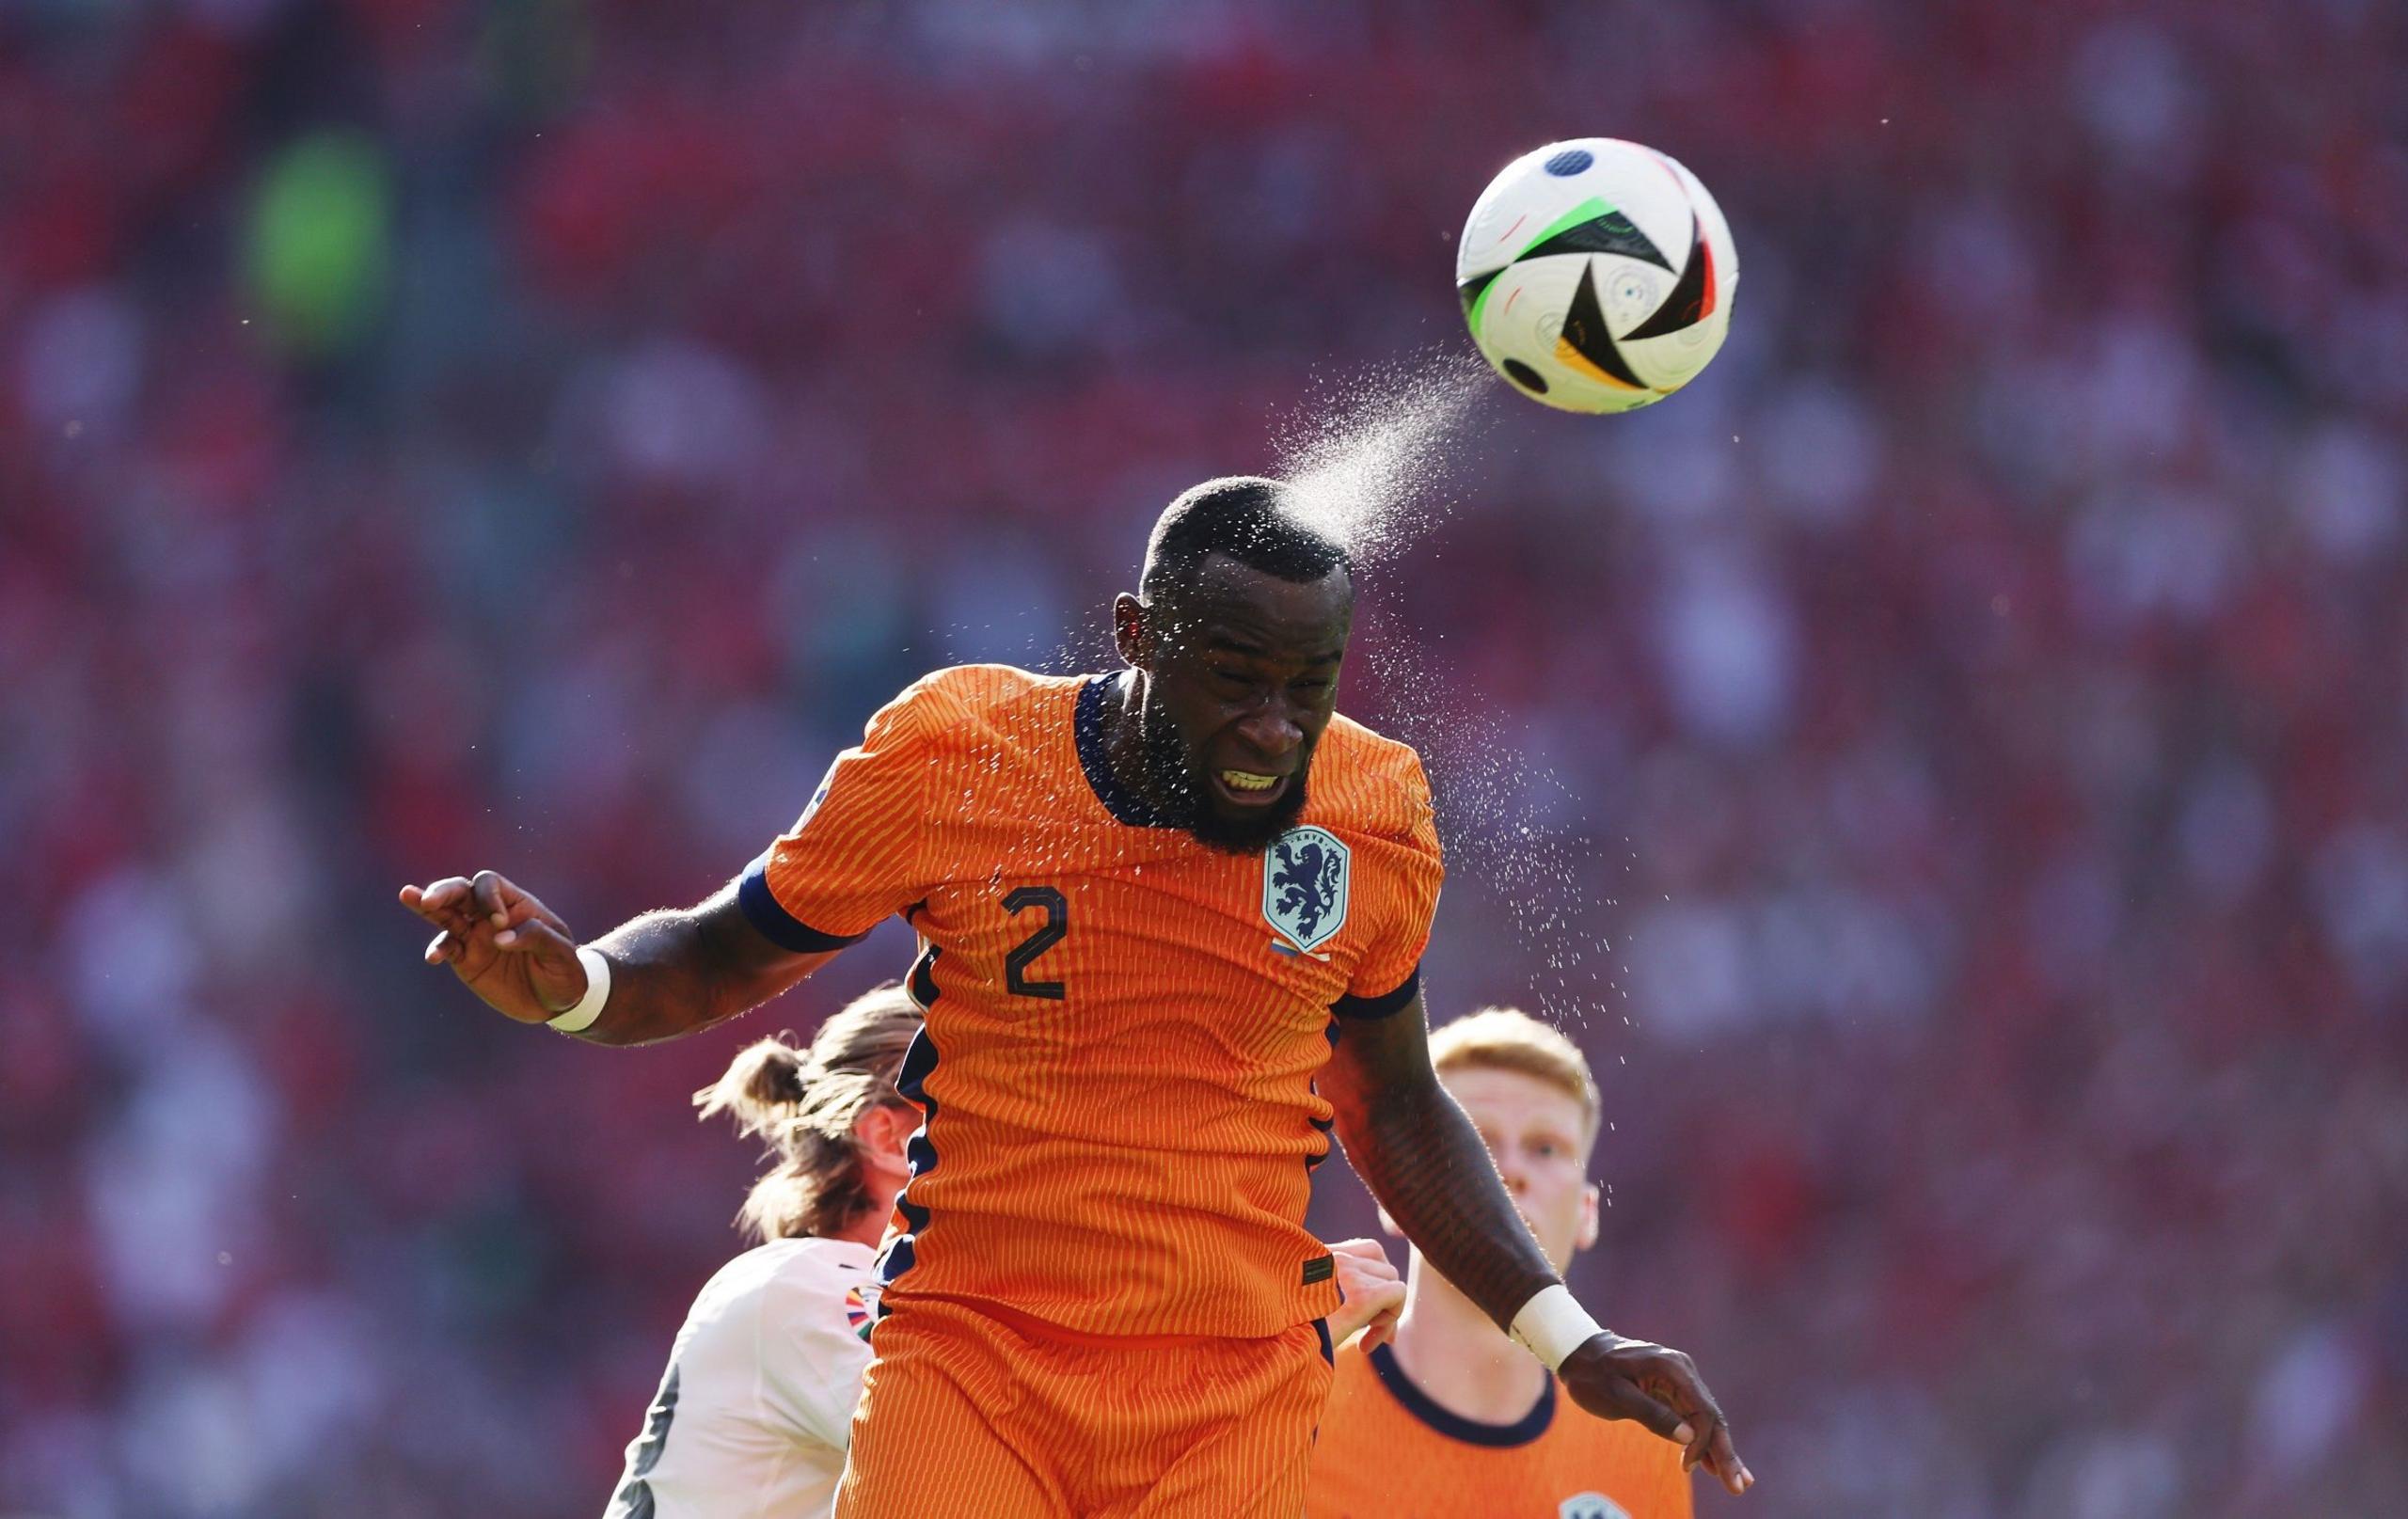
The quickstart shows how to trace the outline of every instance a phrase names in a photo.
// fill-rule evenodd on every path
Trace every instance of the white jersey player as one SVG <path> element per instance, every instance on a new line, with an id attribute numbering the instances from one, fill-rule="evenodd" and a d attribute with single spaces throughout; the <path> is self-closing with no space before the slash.
<path id="1" fill-rule="evenodd" d="M 895 1078 L 922 1015 L 901 988 L 889 985 L 867 993 L 828 1019 L 806 1051 L 772 1036 L 741 1051 L 719 1083 L 696 1095 L 704 1115 L 729 1112 L 740 1130 L 768 1142 L 775 1163 L 753 1185 L 739 1214 L 739 1225 L 763 1243 L 730 1261 L 705 1286 L 673 1345 L 669 1365 L 607 1511 L 609 1519 L 747 1519 L 826 1514 L 842 1473 L 849 1424 L 870 1353 L 866 1338 L 874 1305 L 876 1248 L 906 1175 L 905 1146 L 920 1116 L 895 1089 Z"/>
<path id="2" fill-rule="evenodd" d="M 869 991 L 830 1018 L 805 1051 L 772 1036 L 742 1050 L 719 1083 L 695 1096 L 705 1116 L 722 1112 L 771 1146 L 775 1163 L 754 1185 L 738 1215 L 741 1226 L 763 1242 L 724 1265 L 703 1289 L 673 1345 L 668 1368 L 607 1510 L 606 1519 L 799 1519 L 831 1512 L 865 1369 L 878 1287 L 875 1252 L 908 1172 L 906 1147 L 922 1116 L 894 1084 L 922 1013 L 900 986 Z M 1403 1303 L 1404 1286 L 1378 1243 L 1359 1239 L 1332 1245 L 1344 1304 L 1328 1324 L 1336 1341 L 1364 1330 L 1366 1349 L 1386 1337 Z"/>

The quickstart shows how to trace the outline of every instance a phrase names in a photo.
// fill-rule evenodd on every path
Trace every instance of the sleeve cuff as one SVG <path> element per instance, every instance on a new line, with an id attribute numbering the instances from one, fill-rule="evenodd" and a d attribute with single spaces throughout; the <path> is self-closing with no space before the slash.
<path id="1" fill-rule="evenodd" d="M 1331 1005 L 1331 1012 L 1341 1019 L 1378 1020 L 1387 1018 L 1408 1005 L 1418 993 L 1418 966 L 1401 984 L 1386 993 L 1368 997 L 1350 994 L 1342 997 Z"/>
<path id="2" fill-rule="evenodd" d="M 766 881 L 767 855 L 749 867 L 739 882 L 737 899 L 739 908 L 750 924 L 766 938 L 782 948 L 796 954 L 822 953 L 843 948 L 867 936 L 867 930 L 850 935 L 835 935 L 816 928 L 796 918 L 777 899 Z"/>

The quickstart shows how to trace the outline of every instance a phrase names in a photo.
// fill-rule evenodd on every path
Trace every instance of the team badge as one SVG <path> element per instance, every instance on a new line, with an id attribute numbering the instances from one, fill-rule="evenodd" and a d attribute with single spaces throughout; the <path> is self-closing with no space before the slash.
<path id="1" fill-rule="evenodd" d="M 1590 1492 L 1576 1495 L 1563 1500 L 1559 1506 L 1559 1519 L 1630 1519 L 1626 1510 L 1601 1494 Z"/>
<path id="2" fill-rule="evenodd" d="M 1309 952 L 1338 933 L 1346 921 L 1351 863 L 1349 847 L 1323 828 L 1300 826 L 1284 832 L 1264 852 L 1262 913 L 1271 926 L 1300 952 Z"/>

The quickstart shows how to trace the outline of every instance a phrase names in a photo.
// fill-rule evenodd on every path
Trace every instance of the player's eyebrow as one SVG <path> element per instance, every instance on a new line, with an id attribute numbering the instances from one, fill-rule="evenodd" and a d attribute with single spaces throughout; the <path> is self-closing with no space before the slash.
<path id="1" fill-rule="evenodd" d="M 1234 654 L 1245 657 L 1267 661 L 1275 661 L 1278 657 L 1266 648 L 1236 635 L 1216 631 L 1210 636 L 1208 647 L 1214 652 Z M 1334 664 L 1339 662 L 1343 655 L 1343 644 L 1335 648 L 1305 657 L 1301 662 L 1309 665 Z"/>
<path id="2" fill-rule="evenodd" d="M 1269 658 L 1268 651 L 1260 645 L 1231 633 L 1216 630 L 1210 636 L 1208 646 L 1217 652 L 1234 653 L 1244 657 L 1259 658 Z"/>

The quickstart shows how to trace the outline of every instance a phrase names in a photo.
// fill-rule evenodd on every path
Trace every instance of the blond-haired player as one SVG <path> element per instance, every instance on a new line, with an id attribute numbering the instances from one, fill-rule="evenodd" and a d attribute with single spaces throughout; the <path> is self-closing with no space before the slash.
<path id="1" fill-rule="evenodd" d="M 1565 1415 L 1549 1371 L 1428 1264 L 1417 1248 L 1410 1258 L 1406 1307 L 1389 1345 L 1341 1348 L 1316 1448 L 1307 1512 L 1311 1519 L 1688 1519 L 1692 1504 L 1681 1450 L 1629 1424 Z M 1490 1007 L 1435 1030 L 1429 1042 L 1432 1064 L 1483 1139 L 1514 1204 L 1558 1271 L 1598 1236 L 1598 1193 L 1586 1169 L 1601 1121 L 1597 1088 L 1583 1054 L 1562 1033 L 1516 1010 Z"/>
<path id="2" fill-rule="evenodd" d="M 852 1417 L 872 1352 L 867 1342 L 879 1289 L 875 1249 L 908 1176 L 907 1145 L 922 1116 L 895 1088 L 896 1076 L 924 1015 L 901 986 L 890 983 L 862 995 L 825 1021 L 806 1049 L 773 1036 L 741 1050 L 718 1083 L 694 1095 L 704 1118 L 723 1113 L 769 1146 L 771 1163 L 752 1187 L 737 1220 L 758 1244 L 724 1265 L 703 1289 L 674 1341 L 659 1389 L 627 1454 L 606 1519 L 806 1519 L 830 1512 L 843 1470 Z M 1331 1245 L 1344 1303 L 1328 1323 L 1333 1336 L 1378 1343 L 1390 1332 L 1404 1290 L 1378 1243 L 1356 1239 Z"/>

